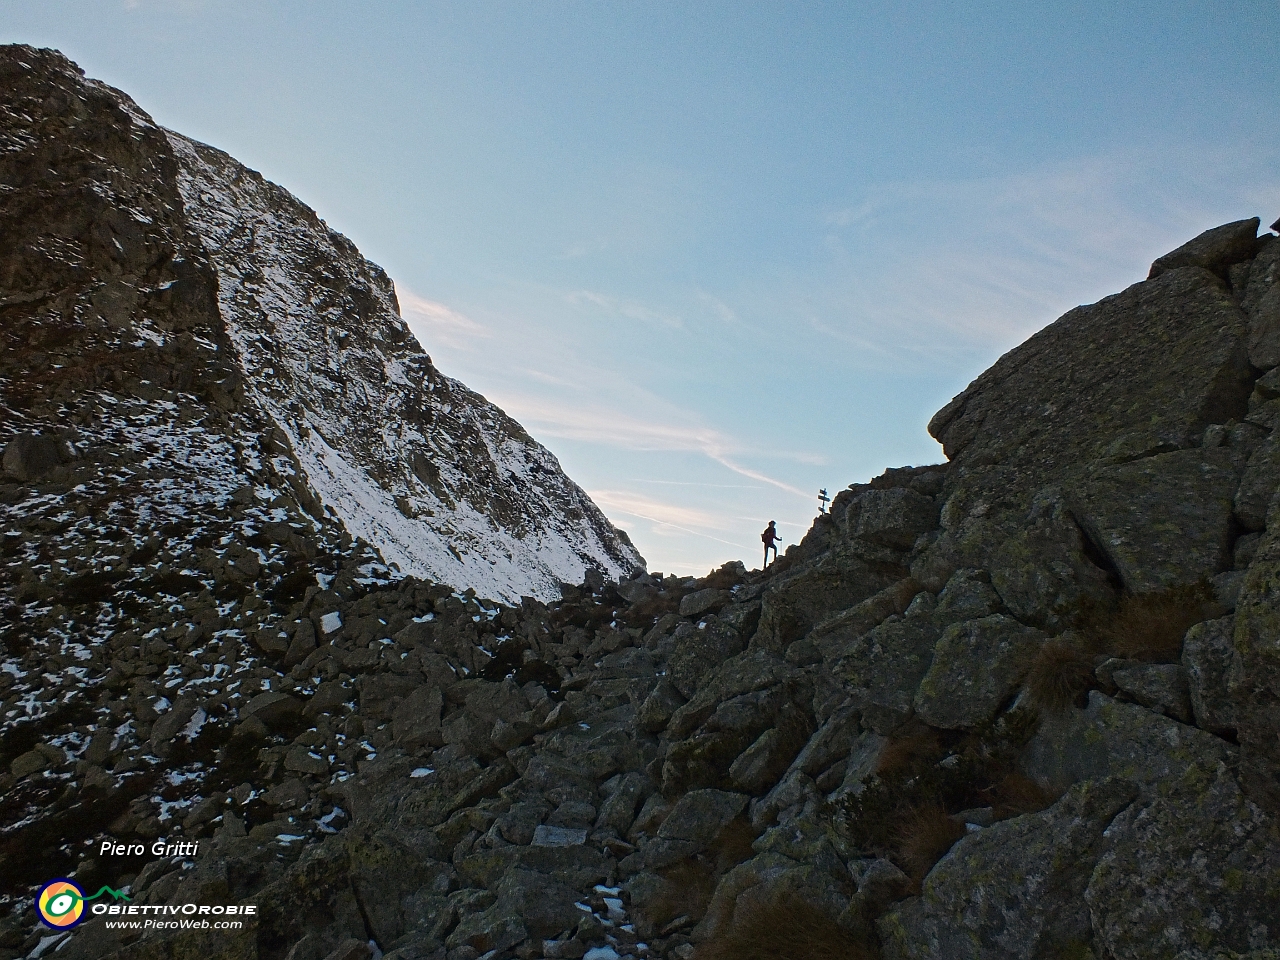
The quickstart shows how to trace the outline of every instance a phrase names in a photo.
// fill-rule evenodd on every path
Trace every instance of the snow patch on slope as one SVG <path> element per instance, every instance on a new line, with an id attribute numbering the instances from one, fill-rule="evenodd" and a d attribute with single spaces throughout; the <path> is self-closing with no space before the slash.
<path id="1" fill-rule="evenodd" d="M 219 307 L 245 379 L 246 391 L 282 432 L 312 493 L 351 533 L 368 541 L 405 574 L 428 578 L 509 602 L 524 596 L 556 600 L 560 582 L 580 582 L 589 567 L 618 579 L 644 561 L 583 492 L 564 475 L 555 457 L 494 405 L 436 370 L 400 317 L 390 279 L 295 198 L 218 151 L 168 133 L 180 163 L 179 184 L 189 220 L 200 235 L 219 276 Z"/>

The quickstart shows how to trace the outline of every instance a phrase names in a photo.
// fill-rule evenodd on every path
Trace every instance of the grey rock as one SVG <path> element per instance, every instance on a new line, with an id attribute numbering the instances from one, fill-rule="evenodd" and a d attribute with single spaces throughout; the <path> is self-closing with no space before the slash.
<path id="1" fill-rule="evenodd" d="M 1256 217 L 1227 224 L 1207 230 L 1181 246 L 1154 260 L 1149 273 L 1149 279 L 1154 278 L 1167 271 L 1183 267 L 1199 267 L 1226 276 L 1226 269 L 1232 265 L 1253 258 L 1257 244 L 1257 235 L 1260 219 Z"/>
<path id="2" fill-rule="evenodd" d="M 1128 450 L 1130 456 L 1194 445 L 1207 424 L 1243 417 L 1253 380 L 1246 347 L 1247 318 L 1214 274 L 1195 267 L 1171 270 L 1093 305 L 1076 308 L 1004 356 L 932 419 L 929 432 L 941 441 L 951 462 L 950 489 L 969 489 L 1002 502 L 1028 504 L 1032 492 L 1069 478 L 1084 464 Z M 992 464 L 1006 465 L 999 490 L 989 486 L 997 471 Z"/>
<path id="3" fill-rule="evenodd" d="M 1239 595 L 1244 582 L 1245 571 L 1241 570 L 1230 570 L 1213 577 L 1211 582 L 1214 600 L 1227 611 L 1234 611 L 1238 603 Z"/>
<path id="4" fill-rule="evenodd" d="M 10 765 L 10 774 L 16 779 L 27 778 L 50 768 L 52 765 L 48 758 L 39 750 L 30 750 L 13 759 Z"/>
<path id="5" fill-rule="evenodd" d="M 1169 779 L 1156 799 L 1123 812 L 1108 829 L 1105 848 L 1085 893 L 1092 919 L 1095 946 L 1108 956 L 1173 956 L 1209 960 L 1220 950 L 1249 951 L 1280 943 L 1280 911 L 1275 910 L 1280 882 L 1280 842 L 1273 821 L 1245 798 L 1226 765 L 1195 766 Z"/>
<path id="6" fill-rule="evenodd" d="M 381 673 L 369 673 L 359 677 L 356 682 L 361 711 L 364 716 L 380 722 L 392 719 L 399 704 L 421 684 L 421 678 L 405 674 Z"/>
<path id="7" fill-rule="evenodd" d="M 582 913 L 574 904 L 583 894 L 549 876 L 531 871 L 516 869 L 505 875 L 498 884 L 496 910 L 505 915 L 520 918 L 530 936 L 539 938 L 550 937 L 574 928 Z"/>
<path id="8" fill-rule="evenodd" d="M 802 692 L 804 685 L 804 673 L 781 658 L 760 650 L 742 652 L 726 660 L 708 674 L 697 694 L 673 713 L 666 732 L 673 739 L 680 739 L 692 732 L 716 712 L 721 704 L 751 693 L 790 684 Z"/>
<path id="9" fill-rule="evenodd" d="M 559 804 L 547 819 L 547 824 L 551 826 L 578 829 L 584 826 L 589 827 L 594 823 L 597 813 L 596 807 L 592 804 L 582 800 L 568 799 Z"/>
<path id="10" fill-rule="evenodd" d="M 542 824 L 535 828 L 531 842 L 531 846 L 550 847 L 561 847 L 578 846 L 585 843 L 588 831 L 584 828 L 561 827 Z"/>
<path id="11" fill-rule="evenodd" d="M 706 613 L 715 612 L 731 601 L 732 595 L 728 590 L 709 588 L 688 594 L 681 599 L 678 614 L 683 617 L 696 618 Z"/>
<path id="12" fill-rule="evenodd" d="M 1273 431 L 1258 445 L 1249 458 L 1233 500 L 1233 506 L 1237 519 L 1244 528 L 1251 531 L 1261 531 L 1266 525 L 1267 514 L 1280 482 L 1280 435 Z"/>
<path id="13" fill-rule="evenodd" d="M 774 822 L 780 812 L 792 807 L 799 806 L 818 798 L 819 793 L 813 779 L 798 769 L 791 768 L 765 797 L 753 799 L 750 803 L 749 815 L 753 828 L 759 832 Z"/>
<path id="14" fill-rule="evenodd" d="M 935 528 L 938 521 L 938 508 L 932 499 L 904 487 L 886 490 L 868 490 L 860 499 L 860 509 L 854 531 L 856 536 L 881 545 L 903 549 L 910 548 L 919 535 Z"/>
<path id="15" fill-rule="evenodd" d="M 1237 603 L 1233 641 L 1238 660 L 1238 675 L 1232 678 L 1232 695 L 1237 707 L 1237 730 L 1242 752 L 1241 782 L 1250 798 L 1276 816 L 1280 816 L 1280 694 L 1280 516 L 1274 510 L 1269 517 L 1268 529 L 1247 572 Z"/>
<path id="16" fill-rule="evenodd" d="M 842 782 L 832 795 L 833 801 L 849 794 L 859 794 L 868 780 L 875 775 L 881 752 L 888 741 L 886 737 L 870 731 L 865 731 L 859 737 L 851 749 Z"/>
<path id="17" fill-rule="evenodd" d="M 673 636 L 674 646 L 669 663 L 669 679 L 682 696 L 689 698 L 696 693 L 703 678 L 727 659 L 741 652 L 745 645 L 738 633 L 712 616 L 697 627 L 687 624 L 682 625 Z"/>
<path id="18" fill-rule="evenodd" d="M 285 757 L 284 767 L 290 771 L 315 776 L 322 776 L 328 773 L 329 763 L 315 752 L 300 744 L 296 744 L 290 748 Z"/>
<path id="19" fill-rule="evenodd" d="M 198 708 L 197 700 L 192 697 L 180 697 L 173 707 L 160 716 L 152 726 L 151 737 L 152 748 L 158 756 L 165 757 L 169 755 L 174 741 L 190 723 Z"/>
<path id="20" fill-rule="evenodd" d="M 780 656 L 790 644 L 804 636 L 819 623 L 835 613 L 847 610 L 900 580 L 906 571 L 881 562 L 870 562 L 857 557 L 831 552 L 794 573 L 789 573 L 769 584 L 761 598 L 761 615 L 758 627 L 751 640 L 752 649 L 763 649 Z"/>
<path id="21" fill-rule="evenodd" d="M 935 728 L 954 729 L 977 726 L 992 719 L 1001 706 L 1016 692 L 1022 677 L 1038 649 L 1047 638 L 1044 633 L 1001 614 L 949 626 L 937 642 L 931 664 L 914 697 L 915 713 Z"/>
<path id="22" fill-rule="evenodd" d="M 1191 765 L 1210 770 L 1234 757 L 1235 748 L 1217 737 L 1132 704 L 1120 703 L 1097 691 L 1091 691 L 1086 709 L 1069 708 L 1062 715 L 1045 717 L 1020 758 L 1023 771 L 1052 790 L 1064 790 L 1083 780 L 1122 776 L 1135 782 L 1145 791 L 1155 790 L 1161 782 L 1178 776 Z"/>
<path id="23" fill-rule="evenodd" d="M 847 706 L 836 710 L 808 741 L 794 761 L 793 766 L 811 776 L 816 776 L 838 760 L 846 758 L 860 735 L 859 714 L 855 708 Z"/>
<path id="24" fill-rule="evenodd" d="M 527 845 L 534 839 L 535 831 L 551 808 L 548 804 L 540 801 L 521 801 L 512 804 L 510 808 L 496 819 L 495 824 L 502 837 L 512 844 Z"/>
<path id="25" fill-rule="evenodd" d="M 657 594 L 657 588 L 649 578 L 620 582 L 617 587 L 618 593 L 630 604 L 636 604 Z"/>
<path id="26" fill-rule="evenodd" d="M 937 960 L 965 957 L 975 960 L 1011 960 L 1016 957 L 1049 960 L 1087 948 L 1092 940 L 1090 916 L 1084 897 L 1095 864 L 1103 854 L 1106 828 L 1137 796 L 1133 785 L 1117 777 L 1078 785 L 1049 810 L 1009 820 L 961 838 L 925 878 L 921 897 L 904 902 L 877 922 L 886 957 Z"/>
<path id="27" fill-rule="evenodd" d="M 302 704 L 295 698 L 287 694 L 273 691 L 268 691 L 259 694 L 249 701 L 241 712 L 243 717 L 256 719 L 272 730 L 288 725 L 297 719 L 302 714 Z"/>
<path id="28" fill-rule="evenodd" d="M 966 569 L 956 571 L 939 594 L 933 611 L 939 624 L 946 624 L 986 617 L 1003 611 L 1001 599 L 988 581 L 987 575 L 975 570 Z"/>
<path id="29" fill-rule="evenodd" d="M 834 672 L 850 689 L 852 701 L 862 713 L 864 724 L 879 733 L 887 735 L 911 717 L 917 688 L 929 669 L 941 630 L 931 618 L 885 622 L 851 643 L 835 666 Z"/>
<path id="30" fill-rule="evenodd" d="M 4 473 L 13 479 L 27 481 L 38 479 L 66 461 L 72 459 L 72 450 L 66 440 L 46 434 L 22 433 L 14 437 L 4 446 L 2 460 Z"/>
<path id="31" fill-rule="evenodd" d="M 1280 365 L 1280 244 L 1273 240 L 1262 247 L 1250 267 L 1247 284 L 1241 299 L 1242 306 L 1249 319 L 1249 342 L 1250 360 L 1257 369 L 1268 370 Z"/>
<path id="32" fill-rule="evenodd" d="M 612 829 L 619 835 L 626 835 L 636 816 L 637 807 L 645 797 L 648 786 L 648 778 L 637 772 L 633 771 L 619 776 L 601 804 L 595 825 L 597 829 Z"/>
<path id="33" fill-rule="evenodd" d="M 1147 457 L 1125 464 L 1096 466 L 1087 476 L 1068 486 L 1072 509 L 1094 542 L 1107 554 L 1129 592 L 1140 593 L 1193 584 L 1230 567 L 1231 519 L 1232 503 L 1238 480 L 1237 458 L 1231 450 L 1183 450 Z"/>
<path id="34" fill-rule="evenodd" d="M 870 907 L 875 914 L 881 913 L 888 905 L 905 897 L 912 888 L 911 879 L 889 860 L 881 858 L 872 861 L 857 874 L 857 888 L 865 904 Z"/>
<path id="35" fill-rule="evenodd" d="M 775 725 L 760 735 L 730 766 L 729 775 L 734 786 L 748 794 L 759 795 L 769 790 L 785 772 L 812 732 L 806 716 L 790 704 L 784 704 Z"/>
<path id="36" fill-rule="evenodd" d="M 1234 619 L 1227 617 L 1202 622 L 1193 626 L 1188 630 L 1183 644 L 1182 665 L 1187 675 L 1190 697 L 1196 725 L 1215 734 L 1223 734 L 1237 727 L 1236 706 L 1229 690 L 1229 681 L 1237 655 L 1232 642 Z"/>
<path id="37" fill-rule="evenodd" d="M 710 846 L 728 824 L 746 808 L 749 798 L 744 794 L 711 789 L 702 789 L 687 792 L 671 810 L 646 851 L 646 861 L 651 869 L 659 869 L 698 853 Z"/>
<path id="38" fill-rule="evenodd" d="M 443 704 L 443 695 L 440 689 L 433 685 L 423 685 L 416 688 L 400 701 L 393 714 L 391 729 L 397 743 L 410 753 L 417 753 L 425 748 L 443 745 L 441 719 Z"/>
<path id="39" fill-rule="evenodd" d="M 988 562 L 992 584 L 1010 613 L 1024 622 L 1056 633 L 1069 626 L 1083 606 L 1091 601 L 1106 601 L 1113 592 L 1107 574 L 1088 558 L 1083 537 L 1074 519 L 1061 510 L 1051 516 L 1034 522 L 1005 539 L 992 551 Z"/>
<path id="40" fill-rule="evenodd" d="M 666 727 L 672 716 L 687 700 L 668 679 L 662 678 L 643 702 L 637 715 L 637 722 L 641 730 L 656 733 Z"/>
<path id="41" fill-rule="evenodd" d="M 918 596 L 919 584 L 913 579 L 908 577 L 894 583 L 870 597 L 849 608 L 828 616 L 815 625 L 805 639 L 814 644 L 826 663 L 834 663 L 844 654 L 849 644 L 891 616 L 903 614 Z"/>
<path id="42" fill-rule="evenodd" d="M 1112 673 L 1112 679 L 1118 690 L 1141 705 L 1184 723 L 1192 723 L 1192 708 L 1186 674 L 1179 664 L 1139 664 L 1116 670 Z"/>

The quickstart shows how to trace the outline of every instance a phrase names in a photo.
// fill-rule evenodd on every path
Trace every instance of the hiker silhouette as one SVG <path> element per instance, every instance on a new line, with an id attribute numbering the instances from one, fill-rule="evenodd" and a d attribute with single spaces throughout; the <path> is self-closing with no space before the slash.
<path id="1" fill-rule="evenodd" d="M 769 552 L 772 548 L 774 555 L 774 559 L 776 562 L 778 553 L 777 551 L 776 542 L 780 540 L 776 528 L 776 521 L 771 520 L 761 536 L 764 546 L 764 566 L 767 567 L 769 563 Z"/>

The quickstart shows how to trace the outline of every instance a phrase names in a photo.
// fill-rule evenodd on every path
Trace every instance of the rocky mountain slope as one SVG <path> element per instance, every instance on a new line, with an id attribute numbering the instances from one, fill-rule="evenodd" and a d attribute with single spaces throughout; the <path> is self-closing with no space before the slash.
<path id="1" fill-rule="evenodd" d="M 116 352 L 63 351 L 56 363 L 81 365 L 64 388 L 48 360 L 37 396 L 76 397 L 80 381 L 129 382 L 123 417 L 84 416 L 57 444 L 18 437 L 5 446 L 6 504 L 22 505 L 3 542 L 22 630 L 5 633 L 1 869 L 10 915 L 0 923 L 2 957 L 506 960 L 510 958 L 887 958 L 1276 960 L 1280 938 L 1280 577 L 1280 240 L 1249 220 L 1213 229 L 1156 262 L 1147 281 L 1067 315 L 1009 353 L 933 419 L 949 463 L 898 469 L 841 492 L 803 541 L 765 572 L 730 565 L 702 579 L 591 576 L 556 603 L 495 604 L 421 578 L 392 578 L 371 548 L 306 515 L 306 484 L 259 499 L 234 452 L 268 429 L 221 358 L 227 328 L 184 306 L 194 337 Z M 123 886 L 138 908 L 231 903 L 257 910 L 240 929 L 111 929 L 97 916 L 64 935 L 39 926 L 28 898 L 44 879 L 71 875 L 86 891 Z M 163 236 L 170 254 L 146 287 L 178 304 L 206 304 L 224 284 L 195 284 L 210 254 L 176 223 Z M 101 852 L 104 838 L 197 846 L 131 857 Z M 200 364 L 199 393 L 140 395 L 137 383 L 168 385 Z M 106 537 L 121 545 L 93 571 L 59 572 Z M 166 512 L 190 484 L 206 498 L 200 515 Z M 71 265 L 45 302 L 74 305 Z M 157 212 L 182 200 L 172 193 L 131 200 Z M 30 348 L 48 352 L 78 329 L 69 327 Z M 190 439 L 177 459 L 166 445 L 181 425 Z M 133 147 L 103 143 L 91 153 L 110 157 Z M 86 173 L 80 205 L 99 195 Z"/>
<path id="2" fill-rule="evenodd" d="M 284 495 L 318 523 L 371 544 L 389 567 L 498 599 L 557 598 L 560 581 L 580 582 L 588 568 L 614 578 L 643 563 L 633 547 L 562 472 L 553 456 L 499 409 L 436 370 L 400 318 L 390 279 L 295 198 L 223 154 L 156 127 L 125 95 L 82 77 L 72 63 L 49 53 L 11 46 L 4 51 L 5 332 L 3 440 L 24 432 L 58 448 L 54 459 L 91 459 L 106 440 L 101 430 L 128 431 L 134 403 L 151 403 L 152 469 L 181 470 L 187 463 L 183 435 L 229 444 L 209 480 L 265 505 Z M 187 513 L 205 512 L 196 493 Z M 172 484 L 171 498 L 194 485 Z"/>

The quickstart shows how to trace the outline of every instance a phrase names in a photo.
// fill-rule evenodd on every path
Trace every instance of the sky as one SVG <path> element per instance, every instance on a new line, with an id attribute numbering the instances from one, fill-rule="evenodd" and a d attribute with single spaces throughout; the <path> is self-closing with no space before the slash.
<path id="1" fill-rule="evenodd" d="M 60 48 L 92 76 L 125 90 L 159 123 L 222 149 L 297 195 L 394 278 L 404 315 L 437 366 L 514 415 L 635 543 L 653 571 L 700 575 L 732 558 L 759 566 L 763 526 L 775 518 L 785 547 L 804 535 L 818 509 L 817 493 L 868 480 L 889 467 L 942 462 L 944 454 L 924 429 L 930 416 L 1002 354 L 1063 313 L 1140 281 L 1154 258 L 1214 225 L 1259 215 L 1264 227 L 1280 217 L 1280 2 L 1269 0 L 1056 3 L 666 2 L 323 0 L 0 0 L 0 40 Z"/>

